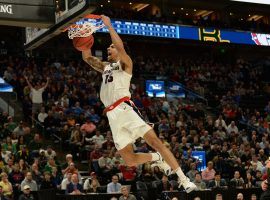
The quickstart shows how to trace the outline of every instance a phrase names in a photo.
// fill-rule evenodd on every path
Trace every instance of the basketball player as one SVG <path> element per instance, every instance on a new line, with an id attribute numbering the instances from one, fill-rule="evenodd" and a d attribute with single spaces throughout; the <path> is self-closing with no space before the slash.
<path id="1" fill-rule="evenodd" d="M 101 100 L 106 107 L 105 111 L 107 115 L 112 132 L 115 145 L 118 151 L 128 166 L 134 166 L 151 161 L 156 162 L 165 171 L 166 175 L 172 174 L 172 169 L 178 175 L 180 186 L 182 185 L 188 193 L 196 189 L 196 185 L 193 183 L 185 176 L 175 158 L 169 149 L 164 146 L 156 135 L 152 127 L 145 122 L 134 109 L 136 109 L 130 98 L 131 95 L 129 91 L 133 66 L 131 58 L 126 53 L 122 40 L 114 29 L 110 21 L 109 17 L 102 15 L 101 17 L 105 26 L 107 26 L 111 37 L 112 43 L 107 50 L 108 54 L 108 62 L 103 62 L 91 55 L 91 50 L 82 52 L 83 60 L 96 70 L 102 73 L 103 80 L 101 86 L 100 96 Z M 133 144 L 137 138 L 142 137 L 151 147 L 157 151 L 156 153 L 134 153 L 133 148 Z"/>

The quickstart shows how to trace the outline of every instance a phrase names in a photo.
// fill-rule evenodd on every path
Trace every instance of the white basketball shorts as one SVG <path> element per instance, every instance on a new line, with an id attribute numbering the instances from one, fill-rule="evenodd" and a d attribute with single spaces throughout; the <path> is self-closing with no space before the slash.
<path id="1" fill-rule="evenodd" d="M 108 120 L 110 125 L 114 142 L 117 150 L 121 150 L 129 144 L 133 144 L 139 137 L 143 137 L 152 127 L 145 122 L 133 108 L 133 107 L 123 102 L 115 108 L 107 113 Z"/>

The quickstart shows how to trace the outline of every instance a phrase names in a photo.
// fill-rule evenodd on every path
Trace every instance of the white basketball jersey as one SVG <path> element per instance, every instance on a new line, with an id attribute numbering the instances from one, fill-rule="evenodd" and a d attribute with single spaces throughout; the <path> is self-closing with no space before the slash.
<path id="1" fill-rule="evenodd" d="M 105 66 L 102 76 L 103 81 L 102 81 L 100 93 L 100 98 L 103 103 L 106 107 L 109 106 L 118 100 L 126 96 L 131 97 L 130 90 L 129 92 L 130 84 L 130 83 L 132 76 L 123 70 L 121 66 L 120 61 L 119 61 L 115 63 L 111 63 Z"/>

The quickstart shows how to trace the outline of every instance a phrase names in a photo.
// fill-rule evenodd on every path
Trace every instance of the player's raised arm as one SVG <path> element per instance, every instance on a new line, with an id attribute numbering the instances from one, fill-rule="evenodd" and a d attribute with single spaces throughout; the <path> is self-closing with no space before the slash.
<path id="1" fill-rule="evenodd" d="M 128 54 L 126 52 L 124 48 L 124 47 L 123 43 L 121 39 L 115 30 L 112 25 L 109 17 L 102 15 L 101 16 L 101 17 L 105 26 L 107 26 L 108 29 L 111 37 L 112 42 L 114 46 L 118 52 L 119 54 L 120 60 L 125 66 L 125 71 L 129 73 L 130 74 L 132 74 L 132 61 Z"/>
<path id="2" fill-rule="evenodd" d="M 98 58 L 94 56 L 93 57 L 90 49 L 89 50 L 83 51 L 82 52 L 82 56 L 83 60 L 87 63 L 94 69 L 97 71 L 102 73 L 105 67 L 104 63 Z"/>

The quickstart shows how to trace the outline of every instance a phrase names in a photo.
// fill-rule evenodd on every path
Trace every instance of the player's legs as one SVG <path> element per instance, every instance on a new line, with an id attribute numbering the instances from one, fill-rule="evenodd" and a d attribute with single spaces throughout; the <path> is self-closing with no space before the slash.
<path id="1" fill-rule="evenodd" d="M 188 193 L 196 189 L 196 185 L 189 180 L 184 174 L 178 163 L 176 159 L 170 150 L 163 144 L 162 143 L 155 133 L 153 129 L 150 129 L 144 136 L 144 138 L 148 145 L 149 145 L 154 149 L 161 154 L 162 158 L 167 162 L 162 164 L 166 166 L 164 167 L 167 168 L 167 164 L 173 169 L 179 178 L 180 184 L 183 185 L 183 186 Z"/>
<path id="2" fill-rule="evenodd" d="M 118 150 L 118 151 L 125 162 L 126 165 L 131 166 L 135 166 L 146 163 L 147 162 L 152 161 L 152 155 L 149 153 L 134 153 L 133 147 L 132 144 L 128 144 L 127 146 L 120 150 Z"/>
<path id="3" fill-rule="evenodd" d="M 179 163 L 178 165 L 177 161 L 172 153 L 166 146 L 162 144 L 161 140 L 158 138 L 153 129 L 150 129 L 144 136 L 144 138 L 148 145 L 149 145 L 155 150 L 160 153 L 163 158 L 174 171 L 178 168 L 179 168 Z"/>

